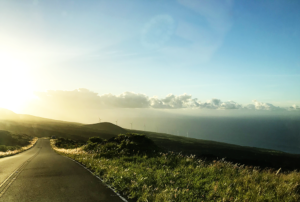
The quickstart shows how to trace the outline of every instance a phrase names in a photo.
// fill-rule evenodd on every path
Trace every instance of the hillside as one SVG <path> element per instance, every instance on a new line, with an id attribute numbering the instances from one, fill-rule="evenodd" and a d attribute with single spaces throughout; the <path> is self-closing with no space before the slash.
<path id="1" fill-rule="evenodd" d="M 13 142 L 13 139 L 10 133 L 7 131 L 0 130 L 0 145 L 11 145 L 11 142 Z"/>
<path id="2" fill-rule="evenodd" d="M 68 124 L 70 123 L 78 125 L 82 125 L 83 124 L 73 122 L 69 122 L 58 120 L 50 119 L 36 116 L 25 114 L 18 114 L 10 110 L 4 109 L 5 108 L 0 108 L 0 120 L 20 121 L 25 122 L 40 122 L 38 123 L 44 122 L 49 123 L 53 123 L 60 124 L 58 123 L 64 124 Z"/>
<path id="3" fill-rule="evenodd" d="M 17 134 L 11 134 L 10 132 L 6 131 L 0 130 L 0 145 L 11 146 L 24 146 L 28 144 L 31 139 L 31 137 L 27 135 L 23 134 L 15 135 Z"/>
<path id="4" fill-rule="evenodd" d="M 109 139 L 123 133 L 131 132 L 145 134 L 151 139 L 160 147 L 167 151 L 181 152 L 188 155 L 192 154 L 209 159 L 224 158 L 229 161 L 245 164 L 266 167 L 282 168 L 291 170 L 300 168 L 300 155 L 286 153 L 274 150 L 242 146 L 214 141 L 190 138 L 166 134 L 164 133 L 156 133 L 147 131 L 131 130 L 125 129 L 108 122 L 92 124 L 84 124 L 51 120 L 38 117 L 33 118 L 28 115 L 21 115 L 24 117 L 30 117 L 32 118 L 20 119 L 20 116 L 14 113 L 5 112 L 6 116 L 12 118 L 5 120 L 0 118 L 0 130 L 4 130 L 16 134 L 25 134 L 38 137 L 52 136 L 68 138 L 76 140 L 87 141 L 90 137 L 97 136 L 105 139 Z M 18 117 L 13 119 L 12 117 Z"/>
<path id="5" fill-rule="evenodd" d="M 205 158 L 209 160 L 226 158 L 224 159 L 235 163 L 250 165 L 254 166 L 258 166 L 262 168 L 267 167 L 271 167 L 276 169 L 281 168 L 285 170 L 289 170 L 300 169 L 300 154 L 291 154 L 280 151 L 260 148 L 243 146 L 225 143 L 214 141 L 203 140 L 171 135 L 167 134 L 150 132 L 146 131 L 132 130 L 127 130 L 130 132 L 144 134 L 154 141 L 157 145 L 167 151 L 181 152 L 186 155 L 194 154 L 198 157 Z"/>
<path id="6" fill-rule="evenodd" d="M 0 130 L 3 130 L 18 134 L 27 134 L 31 136 L 37 137 L 54 136 L 86 141 L 90 137 L 96 136 L 100 136 L 103 138 L 108 139 L 117 135 L 121 133 L 126 133 L 126 130 L 120 127 L 110 123 L 101 123 L 85 125 L 80 123 L 68 122 L 50 119 L 29 115 L 21 114 L 17 114 L 9 110 L 4 109 L 0 109 Z"/>
<path id="7" fill-rule="evenodd" d="M 2 108 L 0 108 L 0 119 L 18 119 L 19 117 L 17 114 L 9 110 Z"/>
<path id="8" fill-rule="evenodd" d="M 117 135 L 119 134 L 123 134 L 127 132 L 127 130 L 116 125 L 108 122 L 102 122 L 104 123 L 100 123 L 85 125 L 85 127 L 96 129 L 100 131 L 105 131 L 109 133 L 112 133 Z"/>

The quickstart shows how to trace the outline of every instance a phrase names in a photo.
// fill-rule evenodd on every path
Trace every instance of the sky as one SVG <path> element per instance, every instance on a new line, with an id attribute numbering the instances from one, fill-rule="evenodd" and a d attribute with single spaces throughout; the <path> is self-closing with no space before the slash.
<path id="1" fill-rule="evenodd" d="M 250 1 L 218 0 L 179 0 L 175 1 L 148 0 L 79 1 L 71 0 L 0 0 L 0 106 L 20 113 L 24 113 L 60 119 L 71 120 L 66 114 L 73 109 L 92 111 L 101 108 L 124 108 L 137 109 L 141 108 L 160 109 L 179 109 L 184 108 L 222 110 L 289 110 L 300 111 L 300 33 L 300 1 L 256 0 Z"/>

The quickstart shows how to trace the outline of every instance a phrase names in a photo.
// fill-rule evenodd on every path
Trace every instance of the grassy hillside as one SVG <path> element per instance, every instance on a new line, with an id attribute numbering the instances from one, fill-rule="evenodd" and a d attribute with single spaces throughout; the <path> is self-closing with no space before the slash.
<path id="1" fill-rule="evenodd" d="M 115 136 L 120 133 L 118 133 L 113 130 L 103 130 L 96 127 L 91 127 L 78 123 L 63 122 L 59 122 L 52 120 L 28 120 L 15 119 L 11 120 L 0 120 L 0 130 L 4 130 L 19 134 L 23 133 L 27 134 L 31 136 L 37 137 L 54 136 L 67 138 L 86 141 L 90 137 L 96 136 L 100 136 L 107 139 Z"/>
<path id="2" fill-rule="evenodd" d="M 91 128 L 101 131 L 106 131 L 107 133 L 122 134 L 127 132 L 127 130 L 116 125 L 108 122 L 102 122 L 104 123 L 100 123 L 85 125 L 85 127 L 90 128 Z"/>
<path id="3" fill-rule="evenodd" d="M 281 168 L 291 170 L 300 168 L 300 155 L 290 154 L 278 151 L 251 147 L 246 147 L 213 141 L 182 137 L 178 136 L 161 133 L 157 133 L 146 131 L 130 130 L 122 128 L 111 123 L 84 124 L 60 121 L 25 115 L 17 115 L 12 112 L 6 112 L 11 119 L 0 119 L 0 130 L 5 130 L 15 134 L 25 134 L 37 137 L 53 136 L 82 141 L 86 141 L 91 137 L 100 137 L 104 139 L 108 139 L 115 137 L 119 134 L 124 134 L 128 132 L 132 132 L 146 135 L 160 147 L 166 151 L 170 151 L 181 152 L 188 155 L 192 154 L 209 159 L 220 159 L 224 158 L 228 161 L 263 167 Z"/>
<path id="4" fill-rule="evenodd" d="M 9 150 L 15 150 L 20 148 L 21 147 L 28 145 L 32 139 L 33 138 L 25 134 L 21 134 L 15 135 L 17 134 L 11 134 L 10 132 L 6 131 L 0 130 L 0 152 L 5 152 Z"/>
<path id="5" fill-rule="evenodd" d="M 144 134 L 155 142 L 158 146 L 162 148 L 166 151 L 180 152 L 186 155 L 192 154 L 200 157 L 212 160 L 215 159 L 220 159 L 224 158 L 228 161 L 249 165 L 255 166 L 266 167 L 271 167 L 276 169 L 281 168 L 285 170 L 289 170 L 300 169 L 300 155 L 295 154 L 291 154 L 279 151 L 260 148 L 251 147 L 247 147 L 236 145 L 218 142 L 214 141 L 202 140 L 191 138 L 177 136 L 166 134 L 149 132 L 145 131 L 131 130 L 127 130 L 130 132 Z"/>
<path id="6" fill-rule="evenodd" d="M 145 201 L 153 202 L 158 201 L 227 201 L 276 201 L 280 202 L 285 201 L 299 201 L 300 197 L 299 187 L 300 173 L 295 171 L 289 172 L 284 172 L 280 169 L 276 170 L 266 169 L 262 170 L 256 167 L 236 164 L 222 160 L 207 161 L 197 158 L 193 155 L 186 156 L 172 152 L 163 152 L 158 149 L 154 142 L 144 135 L 128 133 L 105 141 L 98 138 L 91 138 L 85 146 L 79 148 L 69 147 L 74 143 L 69 141 L 57 142 L 58 140 L 51 140 L 52 147 L 59 153 L 69 157 L 79 162 L 94 172 L 94 174 L 102 178 L 104 182 L 110 185 L 118 192 L 132 201 L 140 202 Z"/>

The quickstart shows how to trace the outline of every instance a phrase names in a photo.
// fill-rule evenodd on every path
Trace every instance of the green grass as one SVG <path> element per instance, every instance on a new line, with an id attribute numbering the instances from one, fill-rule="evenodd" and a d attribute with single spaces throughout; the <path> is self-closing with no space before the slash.
<path id="1" fill-rule="evenodd" d="M 222 160 L 216 161 L 207 161 L 197 158 L 193 155 L 186 156 L 179 153 L 150 151 L 140 152 L 136 150 L 132 153 L 123 151 L 127 149 L 131 150 L 137 148 L 142 141 L 133 141 L 135 134 L 120 136 L 122 140 L 118 142 L 110 141 L 105 141 L 100 143 L 91 150 L 85 151 L 86 147 L 76 150 L 60 149 L 54 146 L 56 141 L 52 140 L 52 146 L 56 151 L 73 159 L 81 163 L 91 170 L 120 193 L 135 201 L 271 201 L 287 201 L 291 202 L 300 200 L 299 190 L 300 178 L 300 174 L 295 171 L 282 173 L 280 170 L 260 169 L 257 167 L 235 164 Z M 111 149 L 113 156 L 102 155 L 110 152 Z M 127 146 L 123 144 L 127 142 Z"/>

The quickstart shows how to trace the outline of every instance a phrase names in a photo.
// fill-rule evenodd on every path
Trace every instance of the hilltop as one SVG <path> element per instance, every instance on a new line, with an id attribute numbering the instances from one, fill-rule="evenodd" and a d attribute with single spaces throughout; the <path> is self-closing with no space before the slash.
<path id="1" fill-rule="evenodd" d="M 106 131 L 108 133 L 112 133 L 117 134 L 115 135 L 127 133 L 127 132 L 128 131 L 123 128 L 111 123 L 107 122 L 102 122 L 104 123 L 100 123 L 85 125 L 85 127 L 96 129 L 100 131 Z"/>
<path id="2" fill-rule="evenodd" d="M 69 122 L 57 120 L 49 119 L 30 115 L 22 114 L 17 114 L 9 110 L 4 109 L 0 109 L 0 130 L 3 130 L 18 134 L 27 134 L 31 136 L 36 137 L 54 136 L 86 141 L 90 137 L 96 136 L 100 136 L 107 139 L 114 137 L 120 133 L 126 133 L 126 130 L 119 127 L 109 123 L 94 124 L 86 125 L 81 123 Z"/>
<path id="3" fill-rule="evenodd" d="M 17 119 L 19 118 L 18 114 L 17 114 L 12 111 L 2 108 L 0 108 L 0 119 Z"/>

